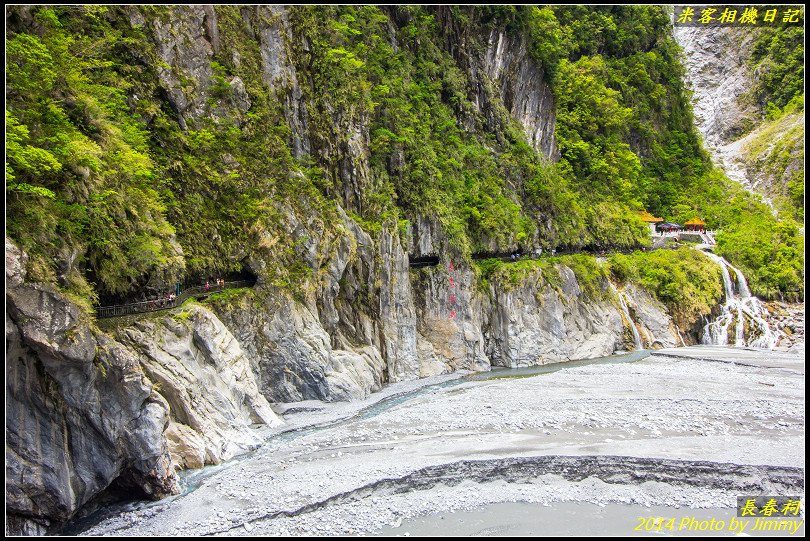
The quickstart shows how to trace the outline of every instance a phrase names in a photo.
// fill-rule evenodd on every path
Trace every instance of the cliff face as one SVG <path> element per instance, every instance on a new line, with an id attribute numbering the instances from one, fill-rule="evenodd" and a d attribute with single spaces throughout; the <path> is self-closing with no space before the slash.
<path id="1" fill-rule="evenodd" d="M 553 95 L 551 89 L 544 81 L 544 75 L 530 58 L 525 35 L 520 40 L 503 32 L 494 30 L 489 35 L 483 64 L 484 72 L 496 88 L 510 114 L 519 121 L 524 130 L 528 142 L 537 151 L 549 158 L 555 159 L 560 156 L 554 139 L 555 120 Z M 471 76 L 477 80 L 487 79 L 472 71 Z"/>
<path id="2" fill-rule="evenodd" d="M 163 432 L 169 421 L 169 407 L 165 400 L 155 392 L 132 353 L 106 336 L 92 333 L 78 308 L 51 286 L 24 283 L 25 257 L 7 239 L 6 350 L 7 389 L 6 398 L 6 430 L 7 511 L 18 527 L 11 530 L 40 533 L 51 521 L 58 523 L 67 519 L 82 505 L 114 481 L 148 497 L 159 498 L 177 491 L 177 484 Z"/>
<path id="3" fill-rule="evenodd" d="M 744 28 L 710 28 L 675 26 L 674 36 L 684 51 L 687 70 L 687 82 L 693 92 L 693 103 L 696 124 L 704 138 L 707 147 L 715 150 L 735 140 L 759 121 L 759 112 L 753 99 L 749 94 L 753 86 L 755 76 L 748 64 L 755 33 Z"/>
<path id="4" fill-rule="evenodd" d="M 161 16 L 150 16 L 137 9 L 129 10 L 130 24 L 139 26 L 153 43 L 159 66 L 157 74 L 183 130 L 233 123 L 242 128 L 252 103 L 245 86 L 260 86 L 270 101 L 280 106 L 284 124 L 289 128 L 289 145 L 293 159 L 313 161 L 328 179 L 326 195 L 338 203 L 337 216 L 313 216 L 316 203 L 303 193 L 290 204 L 278 204 L 282 228 L 290 232 L 292 244 L 305 243 L 310 253 L 299 254 L 311 261 L 322 247 L 312 246 L 310 240 L 328 233 L 311 229 L 319 219 L 336 220 L 345 225 L 344 212 L 365 215 L 373 204 L 370 197 L 393 198 L 391 193 L 379 194 L 381 171 L 375 171 L 370 157 L 381 127 L 373 122 L 371 111 L 352 103 L 341 103 L 346 97 L 331 94 L 323 88 L 326 68 L 315 63 L 322 62 L 315 52 L 317 36 L 308 35 L 303 12 L 278 6 L 241 7 L 238 19 L 223 20 L 216 10 L 202 6 L 168 7 Z M 479 137 L 492 132 L 501 144 L 512 124 L 520 127 L 528 145 L 549 161 L 560 158 L 555 139 L 556 114 L 553 94 L 538 63 L 530 56 L 528 38 L 524 33 L 493 29 L 482 35 L 480 29 L 467 30 L 441 8 L 436 10 L 438 39 L 444 39 L 446 50 L 434 54 L 451 59 L 469 85 L 470 110 L 460 106 L 455 112 L 468 134 Z M 419 239 L 412 254 L 446 252 L 451 243 L 438 244 L 429 237 L 443 234 L 446 227 L 423 215 L 423 209 L 415 209 L 406 216 L 414 226 L 411 233 Z M 399 12 L 391 10 L 384 35 L 393 54 L 403 49 L 394 25 L 408 22 L 397 20 Z M 233 71 L 245 74 L 217 82 L 217 72 L 211 67 L 226 58 Z M 483 235 L 476 240 L 481 250 L 499 251 L 504 248 L 504 240 Z M 402 148 L 385 165 L 390 171 L 401 169 L 408 158 Z M 221 43 L 222 26 L 237 43 Z M 231 172 L 245 166 L 244 159 L 227 170 Z M 289 175 L 304 177 L 292 164 Z M 357 100 L 357 88 L 346 89 Z M 295 211 L 300 203 L 306 213 Z M 331 48 L 326 56 L 338 54 Z"/>
<path id="5" fill-rule="evenodd" d="M 515 284 L 496 280 L 484 285 L 450 240 L 453 232 L 445 216 L 417 215 L 368 224 L 360 217 L 377 187 L 370 156 L 372 137 L 370 116 L 327 100 L 314 105 L 312 88 L 322 83 L 307 65 L 314 44 L 286 9 L 266 6 L 234 8 L 224 21 L 217 10 L 206 6 L 180 6 L 158 10 L 127 8 L 130 28 L 142 29 L 156 58 L 135 58 L 134 64 L 155 61 L 159 81 L 152 87 L 135 85 L 126 100 L 144 102 L 147 90 L 161 96 L 189 140 L 204 141 L 207 131 L 236 125 L 250 131 L 255 102 L 278 107 L 288 130 L 292 158 L 316 159 L 327 177 L 321 188 L 332 198 L 329 202 L 296 181 L 303 176 L 299 162 L 265 163 L 264 146 L 240 157 L 262 174 L 264 166 L 284 168 L 286 184 L 269 186 L 258 183 L 230 152 L 199 146 L 195 153 L 216 152 L 221 164 L 171 163 L 165 167 L 180 179 L 194 165 L 204 185 L 185 187 L 172 197 L 199 201 L 199 214 L 173 216 L 186 238 L 189 261 L 202 260 L 200 245 L 212 239 L 215 246 L 227 245 L 229 258 L 252 270 L 260 278 L 256 289 L 241 296 L 99 327 L 60 289 L 26 276 L 26 256 L 7 238 L 7 507 L 11 532 L 39 533 L 62 522 L 102 491 L 117 488 L 156 498 L 178 492 L 176 470 L 218 463 L 262 443 L 252 424 L 279 425 L 269 403 L 313 399 L 333 401 L 362 398 L 387 383 L 462 370 L 486 370 L 493 366 L 524 366 L 606 355 L 633 347 L 629 324 L 605 278 L 599 282 L 600 296 L 586 295 L 574 270 L 562 264 L 554 267 L 556 286 L 521 276 Z M 546 159 L 557 160 L 553 96 L 523 37 L 496 28 L 475 37 L 450 24 L 439 11 L 440 29 L 460 70 L 475 83 L 471 110 L 456 111 L 469 132 L 488 130 L 503 138 L 503 128 L 513 122 L 522 129 L 527 144 Z M 230 214 L 212 229 L 196 228 L 210 210 L 214 182 L 221 192 L 236 191 L 228 181 L 242 174 L 249 189 L 280 194 L 260 209 L 272 218 L 256 222 L 248 239 L 229 233 Z M 644 291 L 626 291 L 645 346 L 672 345 L 681 342 L 664 308 Z M 437 254 L 438 266 L 411 271 L 410 258 Z M 480 248 L 498 251 L 513 246 L 502 239 L 481 237 Z M 249 37 L 249 48 L 224 40 L 236 32 Z M 221 76 L 223 55 L 240 75 Z M 392 29 L 385 37 L 393 51 L 401 47 Z M 392 155 L 393 171 L 405 160 L 404 155 Z M 159 123 L 149 128 L 165 136 Z"/>
<path id="6" fill-rule="evenodd" d="M 693 93 L 692 101 L 696 124 L 714 161 L 724 169 L 728 177 L 761 196 L 772 206 L 781 207 L 780 198 L 802 199 L 791 194 L 790 182 L 801 179 L 799 172 L 804 168 L 804 111 L 788 113 L 776 120 L 766 120 L 763 104 L 758 104 L 754 94 L 755 87 L 762 74 L 750 64 L 759 29 L 731 28 L 674 27 L 674 36 L 684 51 L 684 61 L 688 74 L 687 81 Z"/>
<path id="7" fill-rule="evenodd" d="M 624 329 L 620 312 L 609 303 L 577 301 L 584 296 L 571 268 L 561 267 L 560 272 L 562 283 L 558 292 L 550 287 L 539 288 L 529 280 L 514 290 L 505 292 L 494 286 L 492 291 L 494 299 L 488 336 L 488 351 L 495 365 L 516 367 L 557 362 L 562 359 L 589 358 L 610 355 L 617 349 L 624 349 Z"/>
<path id="8" fill-rule="evenodd" d="M 6 240 L 7 290 L 7 507 L 13 532 L 41 533 L 67 519 L 94 496 L 109 488 L 156 498 L 177 492 L 176 470 L 214 464 L 257 446 L 262 438 L 249 427 L 256 422 L 270 427 L 280 423 L 267 401 L 347 400 L 365 397 L 386 383 L 461 370 L 486 370 L 493 365 L 514 367 L 607 355 L 633 345 L 615 299 L 593 301 L 583 295 L 572 269 L 560 265 L 561 289 L 526 281 L 514 289 L 495 282 L 482 291 L 471 270 L 461 268 L 450 274 L 441 267 L 411 272 L 397 237 L 385 234 L 373 249 L 382 262 L 375 272 L 364 276 L 364 258 L 346 259 L 351 250 L 335 252 L 324 290 L 300 301 L 274 286 L 260 286 L 251 293 L 212 310 L 197 305 L 120 324 L 103 333 L 86 321 L 79 307 L 52 286 L 24 282 L 25 255 Z M 371 312 L 351 308 L 362 287 L 377 280 L 382 287 Z M 675 343 L 670 328 L 650 328 L 647 345 Z M 633 299 L 636 313 L 659 309 L 645 294 Z"/>
<path id="9" fill-rule="evenodd" d="M 251 423 L 275 426 L 281 423 L 259 391 L 248 357 L 232 334 L 213 313 L 199 306 L 194 306 L 172 317 L 167 316 L 151 321 L 138 321 L 115 332 L 116 340 L 132 351 L 139 361 L 144 374 L 168 404 L 171 418 L 165 430 L 169 452 L 179 468 L 199 468 L 206 464 L 214 464 L 258 445 L 262 441 L 250 428 Z"/>
<path id="10" fill-rule="evenodd" d="M 52 525 L 59 525 L 95 496 L 108 488 L 147 498 L 161 498 L 179 491 L 175 469 L 217 463 L 258 445 L 261 440 L 249 427 L 255 422 L 272 426 L 281 423 L 258 390 L 248 360 L 229 331 L 207 310 L 195 307 L 179 321 L 166 316 L 156 321 L 140 321 L 115 333 L 104 333 L 95 328 L 79 306 L 51 285 L 25 282 L 26 255 L 6 239 L 6 361 L 7 507 L 10 532 L 43 533 Z"/>

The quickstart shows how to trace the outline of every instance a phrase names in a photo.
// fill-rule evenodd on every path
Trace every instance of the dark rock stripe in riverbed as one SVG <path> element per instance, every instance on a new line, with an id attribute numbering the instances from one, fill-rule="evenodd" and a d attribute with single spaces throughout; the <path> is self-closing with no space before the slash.
<path id="1" fill-rule="evenodd" d="M 430 489 L 439 484 L 453 486 L 465 481 L 484 483 L 498 480 L 513 483 L 525 483 L 544 475 L 558 475 L 573 483 L 593 476 L 609 484 L 640 484 L 650 482 L 659 482 L 673 485 L 720 489 L 742 493 L 761 493 L 766 490 L 775 493 L 803 492 L 804 480 L 804 469 L 784 466 L 758 465 L 744 465 L 706 461 L 692 461 L 616 456 L 552 456 L 506 458 L 487 460 L 468 460 L 427 467 L 401 477 L 383 479 L 292 510 L 284 510 L 248 517 L 239 524 L 208 533 L 214 534 L 227 532 L 244 524 L 283 517 L 294 517 L 333 505 L 356 501 L 372 496 L 381 496 Z"/>

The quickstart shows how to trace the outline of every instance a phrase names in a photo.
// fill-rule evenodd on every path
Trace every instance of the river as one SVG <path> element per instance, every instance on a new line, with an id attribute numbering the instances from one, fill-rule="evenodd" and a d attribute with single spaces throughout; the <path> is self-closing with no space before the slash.
<path id="1" fill-rule="evenodd" d="M 393 385 L 361 402 L 326 405 L 314 402 L 285 405 L 286 432 L 271 434 L 262 448 L 226 464 L 185 474 L 183 495 L 151 504 L 127 503 L 73 525 L 72 533 L 136 535 L 345 535 L 378 533 L 426 517 L 477 510 L 483 518 L 496 505 L 517 502 L 533 505 L 524 518 L 539 516 L 535 505 L 624 505 L 629 511 L 611 520 L 617 534 L 635 528 L 632 509 L 648 515 L 648 506 L 688 509 L 730 509 L 743 489 L 758 484 L 787 493 L 803 492 L 804 444 L 804 357 L 799 355 L 728 348 L 693 347 L 631 354 L 516 370 L 495 370 L 484 374 L 450 375 Z M 460 532 L 451 520 L 431 531 L 440 535 Z M 485 522 L 480 529 L 497 526 L 494 519 Z"/>

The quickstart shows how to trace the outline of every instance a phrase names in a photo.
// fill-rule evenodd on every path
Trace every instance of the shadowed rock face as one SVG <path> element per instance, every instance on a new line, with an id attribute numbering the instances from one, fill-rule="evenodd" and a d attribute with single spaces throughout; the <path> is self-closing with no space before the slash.
<path id="1" fill-rule="evenodd" d="M 19 532 L 40 532 L 51 523 L 66 520 L 78 508 L 115 481 L 144 497 L 160 498 L 178 491 L 177 482 L 163 432 L 169 420 L 168 406 L 143 375 L 136 356 L 106 337 L 93 335 L 78 308 L 51 286 L 24 283 L 21 271 L 24 258 L 7 239 L 6 259 L 13 264 L 7 267 L 6 322 L 6 437 L 7 513 L 15 519 Z"/>
<path id="2" fill-rule="evenodd" d="M 550 87 L 544 82 L 544 74 L 529 56 L 525 36 L 510 36 L 501 31 L 492 30 L 488 40 L 486 53 L 483 58 L 482 67 L 487 76 L 494 82 L 511 116 L 518 120 L 523 128 L 528 142 L 537 151 L 546 157 L 555 160 L 560 159 L 554 136 L 556 117 L 553 94 Z"/>
<path id="3" fill-rule="evenodd" d="M 258 390 L 249 362 L 233 336 L 209 310 L 194 307 L 187 323 L 164 318 L 158 323 L 143 321 L 121 331 L 118 340 L 93 328 L 80 308 L 51 285 L 25 283 L 25 255 L 6 239 L 7 292 L 6 297 L 6 509 L 10 519 L 8 533 L 42 533 L 64 521 L 95 496 L 112 487 L 138 498 L 161 498 L 179 491 L 175 468 L 217 463 L 258 445 L 261 441 L 249 427 L 252 422 L 270 425 L 281 423 Z"/>

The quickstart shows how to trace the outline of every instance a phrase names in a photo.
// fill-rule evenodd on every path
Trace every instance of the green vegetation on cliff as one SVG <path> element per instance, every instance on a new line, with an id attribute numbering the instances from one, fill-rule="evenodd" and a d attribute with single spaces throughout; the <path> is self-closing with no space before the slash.
<path id="1" fill-rule="evenodd" d="M 749 62 L 750 66 L 758 72 L 757 81 L 753 93 L 758 103 L 773 116 L 775 110 L 782 110 L 804 93 L 804 28 L 800 25 L 785 24 L 775 26 L 766 26 L 759 29 Z"/>
<path id="2" fill-rule="evenodd" d="M 295 6 L 286 11 L 219 6 L 205 15 L 203 25 L 216 24 L 216 47 L 211 29 L 192 29 L 182 7 L 53 7 L 13 8 L 7 15 L 7 165 L 8 232 L 31 256 L 32 277 L 59 283 L 82 296 L 126 295 L 147 287 L 162 288 L 178 279 L 237 270 L 250 260 L 270 283 L 294 289 L 308 287 L 341 235 L 338 204 L 371 234 L 423 215 L 437 215 L 452 248 L 465 257 L 479 250 L 542 247 L 633 248 L 649 244 L 639 209 L 677 220 L 697 214 L 726 231 L 718 249 L 752 276 L 752 289 L 769 294 L 803 295 L 801 253 L 795 235 L 714 171 L 700 145 L 683 83 L 683 71 L 665 10 L 651 6 L 581 7 L 449 7 Z M 548 122 L 556 120 L 557 162 L 535 151 L 488 78 L 477 67 L 496 32 L 505 34 L 535 60 L 556 102 L 546 113 Z M 211 41 L 211 56 L 180 59 L 196 50 L 190 41 L 167 56 L 165 40 L 188 40 L 191 29 Z M 289 60 L 301 95 L 295 97 L 290 77 L 268 86 L 268 62 L 283 70 Z M 275 27 L 289 59 L 268 57 L 266 35 Z M 771 86 L 767 90 L 778 107 L 786 98 Z M 290 126 L 291 106 L 299 110 L 300 125 Z M 770 72 L 793 71 L 793 59 Z M 772 38 L 767 55 L 779 51 Z M 759 234 L 752 243 L 744 230 Z"/>
<path id="3" fill-rule="evenodd" d="M 662 8 L 650 6 L 616 6 L 610 7 L 562 6 L 555 8 L 525 8 L 536 14 L 528 18 L 531 30 L 534 53 L 549 73 L 557 101 L 557 134 L 564 168 L 569 168 L 577 191 L 592 200 L 613 199 L 632 207 L 643 207 L 657 215 L 667 215 L 682 195 L 683 189 L 695 183 L 710 167 L 702 150 L 683 85 L 684 69 L 678 60 L 678 46 L 669 35 L 669 16 Z"/>
<path id="4" fill-rule="evenodd" d="M 804 94 L 801 94 L 783 109 L 755 129 L 748 137 L 742 149 L 745 162 L 748 169 L 767 182 L 762 187 L 781 214 L 792 218 L 799 223 L 804 222 L 804 141 L 805 137 L 804 116 Z"/>
<path id="5" fill-rule="evenodd" d="M 389 216 L 437 215 L 455 245 L 468 256 L 476 248 L 475 241 L 486 235 L 507 246 L 533 234 L 533 223 L 523 214 L 509 179 L 514 169 L 524 170 L 533 166 L 538 159 L 516 140 L 494 152 L 488 146 L 498 144 L 482 131 L 466 133 L 456 116 L 473 110 L 467 96 L 467 79 L 448 53 L 441 49 L 436 20 L 416 8 L 403 8 L 406 18 L 395 34 L 397 45 L 391 43 L 389 18 L 376 7 L 323 7 L 307 6 L 290 12 L 293 30 L 308 46 L 295 51 L 294 58 L 300 73 L 312 91 L 306 100 L 314 160 L 324 168 L 326 193 L 335 196 L 343 191 L 336 147 L 347 145 L 365 119 L 369 127 L 369 161 L 373 183 L 354 187 L 359 192 L 340 201 L 366 219 L 381 222 Z M 343 112 L 336 122 L 335 108 Z"/>
<path id="6" fill-rule="evenodd" d="M 52 9 L 39 9 L 34 17 L 38 33 L 11 33 L 7 43 L 7 160 L 6 164 L 8 232 L 30 254 L 33 278 L 54 281 L 54 273 L 66 270 L 65 285 L 90 294 L 78 265 L 84 262 L 104 288 L 114 291 L 126 290 L 130 281 L 144 275 L 171 276 L 184 264 L 170 240 L 175 228 L 166 220 L 166 206 L 160 195 L 161 181 L 155 169 L 143 123 L 133 117 L 126 96 L 131 82 L 118 71 L 122 53 L 135 30 L 129 29 L 122 33 L 106 25 L 105 32 L 94 31 L 97 10 L 86 9 L 81 16 L 60 19 Z M 118 56 L 118 64 L 109 59 Z"/>
<path id="7" fill-rule="evenodd" d="M 674 220 L 682 222 L 696 215 L 703 217 L 710 229 L 718 229 L 716 252 L 744 272 L 753 293 L 764 298 L 783 298 L 791 300 L 804 299 L 804 266 L 803 243 L 796 223 L 788 217 L 776 219 L 771 208 L 736 182 L 731 181 L 718 170 L 714 170 L 689 190 L 692 200 L 692 204 L 681 204 L 673 208 Z"/>
<path id="8" fill-rule="evenodd" d="M 32 257 L 33 279 L 57 280 L 72 289 L 91 294 L 87 279 L 102 293 L 125 294 L 148 286 L 165 287 L 186 275 L 207 276 L 241 269 L 241 260 L 256 251 L 274 249 L 276 265 L 266 268 L 271 281 L 290 284 L 307 274 L 293 250 L 298 246 L 288 237 L 281 206 L 292 199 L 326 219 L 334 216 L 333 208 L 311 180 L 319 172 L 301 167 L 298 175 L 288 147 L 289 131 L 281 115 L 281 107 L 261 80 L 259 47 L 232 18 L 239 14 L 228 10 L 220 22 L 220 33 L 242 56 L 238 71 L 232 61 L 212 62 L 211 93 L 219 99 L 209 100 L 208 110 L 225 109 L 219 116 L 207 115 L 184 128 L 158 79 L 158 70 L 172 68 L 161 61 L 143 25 L 130 24 L 128 13 L 117 7 L 36 7 L 26 32 L 11 32 L 8 45 L 7 130 L 8 230 Z M 243 113 L 231 105 L 233 93 L 226 81 L 238 74 L 245 80 L 252 106 Z M 171 7 L 144 7 L 145 16 L 160 20 L 171 15 Z M 10 22 L 15 23 L 20 15 L 12 14 Z"/>
<path id="9" fill-rule="evenodd" d="M 490 282 L 497 284 L 500 291 L 508 291 L 531 280 L 538 290 L 547 285 L 561 292 L 563 277 L 561 273 L 563 267 L 567 267 L 573 272 L 580 290 L 589 299 L 597 300 L 606 298 L 610 289 L 606 287 L 607 270 L 596 261 L 596 257 L 586 254 L 567 254 L 554 257 L 547 255 L 534 259 L 521 259 L 513 263 L 494 258 L 475 262 L 474 266 L 481 287 L 486 289 Z"/>
<path id="10" fill-rule="evenodd" d="M 701 216 L 710 229 L 721 229 L 718 252 L 744 271 L 755 294 L 768 298 L 803 299 L 804 287 L 802 242 L 791 214 L 803 221 L 803 122 L 780 139 L 770 161 L 760 166 L 789 176 L 782 195 L 796 211 L 777 220 L 767 206 L 712 167 L 700 144 L 683 85 L 684 72 L 675 42 L 666 35 L 670 19 L 661 9 L 647 6 L 617 6 L 602 8 L 576 6 L 554 8 L 530 8 L 535 15 L 527 19 L 537 28 L 532 33 L 535 56 L 547 66 L 558 101 L 558 140 L 562 156 L 560 167 L 572 170 L 572 183 L 580 194 L 595 194 L 602 198 L 617 197 L 629 207 L 640 204 L 657 216 L 679 223 Z M 757 97 L 779 113 L 803 114 L 803 28 L 762 28 L 751 60 L 764 74 L 756 89 Z M 761 144 L 775 144 L 770 138 Z"/>
<path id="11" fill-rule="evenodd" d="M 610 256 L 609 261 L 610 271 L 616 279 L 623 283 L 635 283 L 642 287 L 667 306 L 680 325 L 692 325 L 702 316 L 708 315 L 713 307 L 719 303 L 723 294 L 723 287 L 720 267 L 705 255 L 694 249 L 684 247 L 676 250 L 660 250 L 649 252 L 637 251 L 629 255 L 617 253 Z"/>
<path id="12" fill-rule="evenodd" d="M 760 188 L 774 204 L 786 222 L 795 221 L 797 226 L 804 222 L 804 27 L 785 23 L 780 25 L 758 28 L 748 63 L 754 74 L 754 85 L 748 97 L 754 100 L 765 122 L 757 127 L 742 150 L 746 166 L 760 181 Z M 764 281 L 766 289 L 772 292 L 801 291 L 803 286 L 797 285 L 795 277 L 779 280 L 773 279 L 774 275 L 788 275 L 787 267 L 791 265 L 800 267 L 804 265 L 793 256 L 779 260 L 789 263 L 776 269 L 763 270 L 752 262 L 750 257 L 735 262 L 756 272 L 755 281 Z M 775 254 L 769 247 L 757 256 L 771 262 Z M 735 251 L 745 250 L 744 245 Z M 775 230 L 773 236 L 780 235 Z"/>

